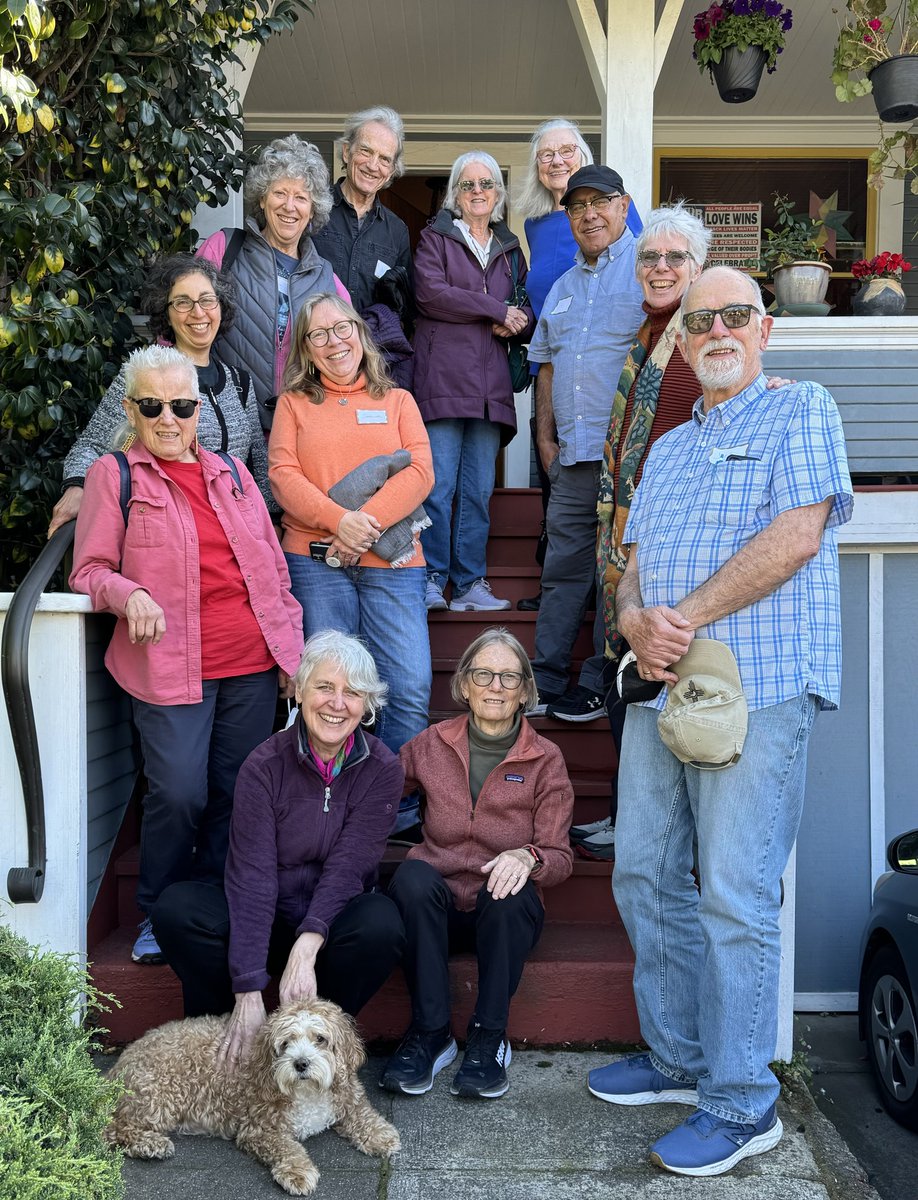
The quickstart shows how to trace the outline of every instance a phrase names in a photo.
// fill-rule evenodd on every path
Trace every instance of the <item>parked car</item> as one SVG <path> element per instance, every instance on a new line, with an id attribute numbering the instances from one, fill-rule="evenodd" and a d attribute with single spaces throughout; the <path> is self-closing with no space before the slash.
<path id="1" fill-rule="evenodd" d="M 892 840 L 886 855 L 892 871 L 883 874 L 876 883 L 872 908 L 863 939 L 859 996 L 859 1027 L 861 1039 L 866 1041 L 868 1055 L 882 1103 L 893 1118 L 910 1129 L 918 1130 L 918 1022 L 915 998 L 918 994 L 918 830 L 913 830 Z"/>

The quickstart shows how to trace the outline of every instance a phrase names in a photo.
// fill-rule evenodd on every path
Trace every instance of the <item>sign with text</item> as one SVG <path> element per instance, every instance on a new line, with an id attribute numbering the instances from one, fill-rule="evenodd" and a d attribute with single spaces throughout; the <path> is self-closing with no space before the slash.
<path id="1" fill-rule="evenodd" d="M 758 258 L 761 252 L 762 223 L 761 204 L 721 204 L 687 205 L 690 211 L 700 218 L 711 232 L 712 238 L 706 265 L 710 266 L 721 265 L 742 268 L 747 267 L 750 261 Z"/>

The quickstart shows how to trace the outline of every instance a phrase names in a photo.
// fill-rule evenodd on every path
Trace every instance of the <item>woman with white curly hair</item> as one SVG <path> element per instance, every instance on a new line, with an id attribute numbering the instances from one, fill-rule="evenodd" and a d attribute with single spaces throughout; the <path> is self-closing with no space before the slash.
<path id="1" fill-rule="evenodd" d="M 245 177 L 244 194 L 247 217 L 244 230 L 224 229 L 208 237 L 196 252 L 233 276 L 238 292 L 238 310 L 234 328 L 219 338 L 216 347 L 222 361 L 252 374 L 264 426 L 268 428 L 291 342 L 292 327 L 302 302 L 313 293 L 336 291 L 346 300 L 351 298 L 328 262 L 319 255 L 311 237 L 329 221 L 332 205 L 328 170 L 317 147 L 293 134 L 265 145 Z"/>

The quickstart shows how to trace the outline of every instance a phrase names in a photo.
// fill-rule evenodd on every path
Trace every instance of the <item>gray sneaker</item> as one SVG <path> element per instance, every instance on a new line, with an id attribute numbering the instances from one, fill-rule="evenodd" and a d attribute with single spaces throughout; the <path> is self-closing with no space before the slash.
<path id="1" fill-rule="evenodd" d="M 487 580 L 483 578 L 475 581 L 467 591 L 460 596 L 454 598 L 449 605 L 450 611 L 497 611 L 511 609 L 511 601 L 495 597 Z"/>
<path id="2" fill-rule="evenodd" d="M 428 612 L 435 611 L 445 611 L 448 607 L 441 588 L 435 578 L 427 578 L 425 594 L 425 605 Z"/>

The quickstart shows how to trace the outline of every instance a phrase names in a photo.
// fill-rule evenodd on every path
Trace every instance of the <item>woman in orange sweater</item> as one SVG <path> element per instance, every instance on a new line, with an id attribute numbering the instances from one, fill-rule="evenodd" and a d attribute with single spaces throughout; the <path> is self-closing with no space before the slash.
<path id="1" fill-rule="evenodd" d="M 380 354 L 358 312 L 335 294 L 321 293 L 305 300 L 298 314 L 284 380 L 286 391 L 279 397 L 269 445 L 269 480 L 283 511 L 283 543 L 294 595 L 303 607 L 305 637 L 331 627 L 363 638 L 389 691 L 389 702 L 377 720 L 376 734 L 393 752 L 427 726 L 431 665 L 425 603 L 425 562 L 417 536 L 427 520 L 421 506 L 434 484 L 429 438 L 413 397 L 406 391 L 392 386 Z"/>

